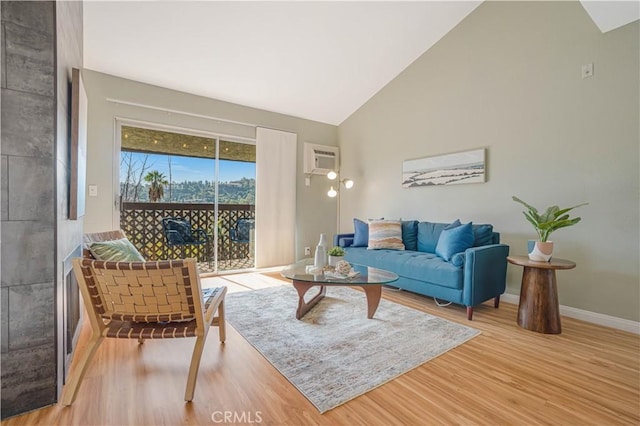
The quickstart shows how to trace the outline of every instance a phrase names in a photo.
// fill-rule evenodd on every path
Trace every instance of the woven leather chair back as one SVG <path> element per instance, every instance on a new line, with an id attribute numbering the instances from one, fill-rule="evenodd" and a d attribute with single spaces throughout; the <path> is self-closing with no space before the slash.
<path id="1" fill-rule="evenodd" d="M 202 324 L 203 320 L 203 311 L 201 301 L 201 292 L 197 274 L 190 274 L 189 263 L 195 272 L 195 259 L 148 262 L 108 262 L 86 259 L 82 259 L 79 264 L 88 291 L 91 298 L 93 311 L 102 318 L 122 321 L 145 322 L 149 323 L 196 320 Z"/>

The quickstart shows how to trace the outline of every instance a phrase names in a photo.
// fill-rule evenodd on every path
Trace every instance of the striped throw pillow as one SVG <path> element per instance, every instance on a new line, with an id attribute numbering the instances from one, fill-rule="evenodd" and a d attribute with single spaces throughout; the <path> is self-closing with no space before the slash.
<path id="1" fill-rule="evenodd" d="M 380 249 L 405 250 L 405 247 L 402 240 L 402 226 L 400 221 L 382 220 L 371 220 L 369 223 L 369 240 L 367 248 L 371 250 Z"/>

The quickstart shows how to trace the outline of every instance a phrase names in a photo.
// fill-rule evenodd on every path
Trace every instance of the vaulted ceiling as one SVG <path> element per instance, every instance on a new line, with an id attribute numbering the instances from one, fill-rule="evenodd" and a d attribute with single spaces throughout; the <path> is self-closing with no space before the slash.
<path id="1" fill-rule="evenodd" d="M 84 3 L 84 66 L 92 70 L 185 92 L 336 125 L 343 121 L 475 9 L 482 1 L 366 2 L 201 2 L 179 1 L 153 2 L 88 1 Z M 603 33 L 639 18 L 638 1 L 616 2 L 587 1 L 582 3 Z"/>

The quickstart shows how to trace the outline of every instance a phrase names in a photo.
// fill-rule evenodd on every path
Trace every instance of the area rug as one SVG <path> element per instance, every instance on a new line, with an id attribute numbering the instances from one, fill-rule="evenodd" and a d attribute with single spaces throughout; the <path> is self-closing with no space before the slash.
<path id="1" fill-rule="evenodd" d="M 278 370 L 322 413 L 353 399 L 460 345 L 479 334 L 477 330 L 382 299 L 373 319 L 366 319 L 367 305 L 364 292 L 348 288 L 328 287 L 327 296 L 300 320 L 295 320 L 298 294 L 291 285 L 230 294 L 226 296 L 227 321 Z M 309 293 L 316 294 L 313 288 Z"/>

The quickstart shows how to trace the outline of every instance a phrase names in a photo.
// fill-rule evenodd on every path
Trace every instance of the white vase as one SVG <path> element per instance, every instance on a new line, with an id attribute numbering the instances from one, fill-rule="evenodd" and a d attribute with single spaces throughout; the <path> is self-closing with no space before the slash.
<path id="1" fill-rule="evenodd" d="M 326 239 L 324 234 L 321 234 L 319 242 L 316 248 L 314 259 L 314 266 L 318 267 L 322 267 L 326 266 L 327 262 L 327 244 Z"/>
<path id="2" fill-rule="evenodd" d="M 335 267 L 338 262 L 342 260 L 344 260 L 344 256 L 335 256 L 329 255 L 328 260 L 329 258 L 329 265 Z"/>
<path id="3" fill-rule="evenodd" d="M 553 242 L 551 241 L 544 242 L 536 241 L 529 241 L 528 247 L 529 251 L 528 255 L 530 260 L 537 261 L 547 262 L 551 260 L 553 249 Z"/>

